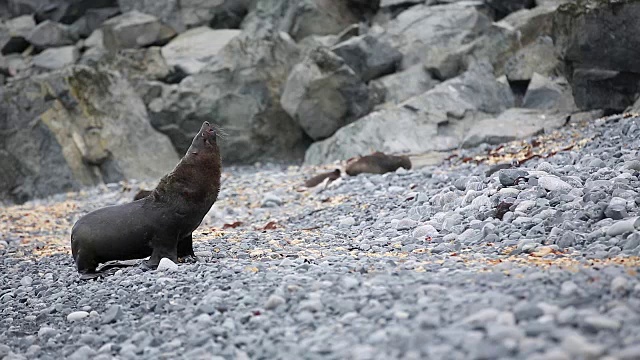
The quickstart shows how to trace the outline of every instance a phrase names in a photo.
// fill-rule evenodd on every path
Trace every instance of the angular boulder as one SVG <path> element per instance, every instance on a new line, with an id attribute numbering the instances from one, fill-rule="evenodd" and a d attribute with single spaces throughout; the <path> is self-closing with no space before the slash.
<path id="1" fill-rule="evenodd" d="M 429 64 L 438 63 L 465 44 L 482 35 L 492 25 L 492 20 L 478 8 L 476 2 L 462 2 L 458 3 L 431 6 L 425 5 L 416 5 L 402 12 L 386 26 L 386 31 L 380 35 L 383 40 L 387 41 L 404 55 L 400 68 L 404 69 L 419 63 Z"/>
<path id="2" fill-rule="evenodd" d="M 296 120 L 305 132 L 314 140 L 324 139 L 333 134 L 336 130 L 369 112 L 372 106 L 369 97 L 367 86 L 357 74 L 339 57 L 327 48 L 318 48 L 310 53 L 302 63 L 296 65 L 289 75 L 280 101 L 283 108 L 292 118 Z"/>
<path id="3" fill-rule="evenodd" d="M 78 40 L 77 35 L 73 33 L 68 25 L 66 25 L 47 20 L 37 25 L 30 33 L 27 40 L 33 45 L 38 48 L 58 47 L 68 45 L 73 45 Z"/>
<path id="4" fill-rule="evenodd" d="M 115 73 L 98 71 L 88 67 L 76 66 L 54 72 L 15 81 L 0 91 L 3 101 L 0 107 L 0 113 L 6 121 L 0 123 L 0 166 L 9 171 L 0 176 L 0 201 L 23 202 L 30 199 L 78 189 L 82 187 L 127 179 L 143 179 L 156 180 L 174 167 L 179 158 L 168 139 L 154 130 L 149 123 L 144 105 L 125 79 Z"/>
<path id="5" fill-rule="evenodd" d="M 93 32 L 101 26 L 103 22 L 110 18 L 120 14 L 120 9 L 116 7 L 108 7 L 106 8 L 90 9 L 80 18 L 70 25 L 70 30 L 82 38 L 90 36 Z"/>
<path id="6" fill-rule="evenodd" d="M 460 146 L 464 138 L 465 130 L 475 120 L 498 114 L 514 104 L 514 99 L 508 86 L 495 80 L 492 67 L 483 62 L 474 64 L 460 76 L 441 83 L 423 94 L 412 98 L 396 106 L 376 111 L 338 130 L 332 137 L 312 144 L 306 152 L 305 163 L 311 165 L 327 163 L 337 160 L 343 160 L 377 151 L 393 154 L 410 153 L 414 154 L 437 150 L 448 150 Z"/>
<path id="7" fill-rule="evenodd" d="M 25 50 L 29 45 L 27 38 L 36 25 L 32 15 L 25 15 L 5 21 L 4 23 L 0 23 L 0 49 L 2 54 L 5 55 L 11 53 L 19 53 Z"/>
<path id="8" fill-rule="evenodd" d="M 381 77 L 381 78 L 371 81 L 369 85 L 373 92 L 380 93 L 382 98 L 380 102 L 388 102 L 393 104 L 397 104 L 414 96 L 419 95 L 429 90 L 441 82 L 435 79 L 425 70 L 423 66 L 419 64 L 399 72 Z"/>
<path id="9" fill-rule="evenodd" d="M 524 81 L 531 80 L 534 73 L 546 76 L 550 76 L 559 72 L 561 65 L 557 55 L 556 50 L 550 37 L 541 37 L 538 40 L 516 52 L 516 54 L 509 58 L 505 65 L 505 74 L 510 81 Z"/>
<path id="10" fill-rule="evenodd" d="M 366 82 L 371 80 L 394 72 L 402 58 L 402 54 L 389 44 L 370 35 L 363 35 L 351 38 L 332 47 L 331 49 L 334 53 L 342 58 L 348 66 Z"/>
<path id="11" fill-rule="evenodd" d="M 308 140 L 299 126 L 282 108 L 279 100 L 288 74 L 299 61 L 299 48 L 286 33 L 276 33 L 258 38 L 243 33 L 229 42 L 200 72 L 182 80 L 179 85 L 163 86 L 158 84 L 162 91 L 155 99 L 150 99 L 148 106 L 153 126 L 170 137 L 176 149 L 180 152 L 186 151 L 192 137 L 198 130 L 203 120 L 213 121 L 224 129 L 229 136 L 219 142 L 226 163 L 248 163 L 264 159 L 288 161 L 301 159 Z"/>
<path id="12" fill-rule="evenodd" d="M 272 31 L 281 31 L 289 33 L 297 42 L 308 36 L 315 35 L 326 35 L 337 34 L 349 26 L 359 22 L 358 18 L 349 7 L 348 1 L 340 0 L 300 0 L 296 1 L 284 0 L 261 0 L 256 2 L 249 13 L 241 24 L 242 29 L 259 37 Z"/>
<path id="13" fill-rule="evenodd" d="M 172 27 L 175 31 L 180 32 L 184 31 L 185 27 L 182 18 L 182 14 L 179 0 L 164 0 L 160 1 L 154 0 L 117 0 L 119 7 L 124 14 L 131 11 L 136 11 L 154 16 L 166 24 Z"/>
<path id="14" fill-rule="evenodd" d="M 78 60 L 79 54 L 78 49 L 74 46 L 65 46 L 61 47 L 49 48 L 33 57 L 33 65 L 43 69 L 52 70 L 57 70 L 73 64 Z"/>
<path id="15" fill-rule="evenodd" d="M 575 104 L 569 83 L 564 77 L 558 77 L 553 79 L 536 73 L 534 73 L 526 91 L 523 101 L 522 107 L 526 108 L 544 110 L 549 112 L 554 111 L 562 113 L 569 114 L 578 110 Z"/>
<path id="16" fill-rule="evenodd" d="M 564 116 L 557 115 L 551 116 L 543 111 L 536 109 L 510 108 L 495 118 L 484 119 L 474 122 L 464 140 L 462 144 L 463 147 L 472 147 L 484 143 L 493 145 L 541 134 L 546 131 L 544 130 L 558 128 L 564 124 Z"/>
<path id="17" fill-rule="evenodd" d="M 640 90 L 639 85 L 640 64 L 637 60 L 640 56 L 640 41 L 636 35 L 640 30 L 640 24 L 637 20 L 640 15 L 640 2 L 634 1 L 615 2 L 603 1 L 583 1 L 564 4 L 558 7 L 554 21 L 554 40 L 565 65 L 565 73 L 572 86 L 576 103 L 582 110 L 599 109 L 607 109 L 611 111 L 622 111 L 636 100 L 634 94 Z"/>
<path id="18" fill-rule="evenodd" d="M 182 72 L 190 75 L 198 72 L 217 54 L 233 39 L 240 34 L 239 30 L 226 29 L 222 30 L 214 30 L 205 26 L 191 29 L 179 35 L 162 47 L 162 55 L 169 66 L 176 67 Z"/>
<path id="19" fill-rule="evenodd" d="M 36 22 L 41 22 L 48 20 L 65 24 L 71 24 L 83 16 L 89 9 L 110 8 L 117 7 L 117 0 L 7 0 L 9 11 L 15 16 L 30 14 L 35 14 Z"/>
<path id="20" fill-rule="evenodd" d="M 112 18 L 104 22 L 102 26 L 103 41 L 105 48 L 111 51 L 116 51 L 120 49 L 144 47 L 151 45 L 163 45 L 176 35 L 176 31 L 155 17 L 134 10 Z"/>

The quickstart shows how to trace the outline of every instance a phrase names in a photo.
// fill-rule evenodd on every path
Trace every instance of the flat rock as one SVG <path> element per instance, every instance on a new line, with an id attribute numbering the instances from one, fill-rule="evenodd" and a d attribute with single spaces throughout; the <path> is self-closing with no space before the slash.
<path id="1" fill-rule="evenodd" d="M 226 45 L 241 32 L 238 30 L 226 29 L 216 30 L 206 27 L 197 27 L 178 35 L 162 48 L 162 55 L 169 66 L 175 66 L 185 73 L 190 75 L 198 72 Z"/>
<path id="2" fill-rule="evenodd" d="M 371 35 L 363 35 L 351 38 L 332 47 L 331 50 L 337 55 L 344 59 L 345 63 L 358 74 L 363 81 L 367 82 L 371 80 L 394 72 L 402 57 L 401 53 L 386 42 Z"/>
<path id="3" fill-rule="evenodd" d="M 482 143 L 493 144 L 499 144 L 517 139 L 524 138 L 544 133 L 545 129 L 550 129 L 561 126 L 565 121 L 559 116 L 549 116 L 544 112 L 534 109 L 512 108 L 507 110 L 494 119 L 486 119 L 475 122 L 472 126 L 463 142 L 463 146 L 468 147 L 476 146 Z"/>
<path id="4" fill-rule="evenodd" d="M 104 22 L 102 26 L 103 40 L 105 47 L 111 51 L 117 51 L 118 49 L 135 48 L 153 45 L 163 45 L 176 35 L 175 30 L 163 23 L 156 17 L 134 10 L 114 17 Z"/>
<path id="5" fill-rule="evenodd" d="M 56 70 L 64 68 L 66 66 L 74 64 L 79 59 L 79 50 L 74 46 L 62 46 L 64 47 L 49 48 L 34 56 L 33 63 L 35 66 L 49 70 Z"/>
<path id="6" fill-rule="evenodd" d="M 39 48 L 58 47 L 66 45 L 72 45 L 77 41 L 77 37 L 68 26 L 47 20 L 37 25 L 30 33 L 27 40 L 35 46 Z"/>

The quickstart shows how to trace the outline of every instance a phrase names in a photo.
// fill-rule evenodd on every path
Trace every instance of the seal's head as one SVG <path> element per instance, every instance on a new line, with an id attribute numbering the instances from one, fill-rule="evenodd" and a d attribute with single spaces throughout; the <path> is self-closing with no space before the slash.
<path id="1" fill-rule="evenodd" d="M 188 152 L 196 154 L 201 151 L 217 151 L 217 141 L 216 143 L 217 131 L 209 122 L 205 121 L 202 125 L 198 133 L 194 137 L 191 145 Z"/>

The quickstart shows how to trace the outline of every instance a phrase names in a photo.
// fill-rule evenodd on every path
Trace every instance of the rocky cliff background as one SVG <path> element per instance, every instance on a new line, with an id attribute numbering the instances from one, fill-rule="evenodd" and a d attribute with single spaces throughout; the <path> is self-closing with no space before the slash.
<path id="1" fill-rule="evenodd" d="M 157 179 L 175 165 L 204 119 L 217 123 L 229 135 L 220 142 L 225 163 L 247 164 L 257 161 L 320 164 L 378 151 L 413 154 L 475 146 L 482 143 L 494 144 L 536 134 L 581 119 L 633 110 L 640 86 L 638 1 L 461 0 L 0 0 L 0 202 L 18 202 L 93 185 L 129 179 Z"/>

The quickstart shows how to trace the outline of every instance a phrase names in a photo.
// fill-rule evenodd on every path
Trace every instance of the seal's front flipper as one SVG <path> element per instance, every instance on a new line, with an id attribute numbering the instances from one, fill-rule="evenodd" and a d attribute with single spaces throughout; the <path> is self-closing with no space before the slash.
<path id="1" fill-rule="evenodd" d="M 152 246 L 153 250 L 149 260 L 144 261 L 145 265 L 153 269 L 157 268 L 161 259 L 166 258 L 176 263 L 178 262 L 177 247 L 177 241 L 168 239 L 162 239 L 156 242 Z"/>
<path id="2" fill-rule="evenodd" d="M 192 234 L 190 232 L 190 234 L 186 236 L 179 240 L 177 250 L 177 254 L 178 258 L 194 257 L 195 259 L 195 254 L 193 248 Z"/>

